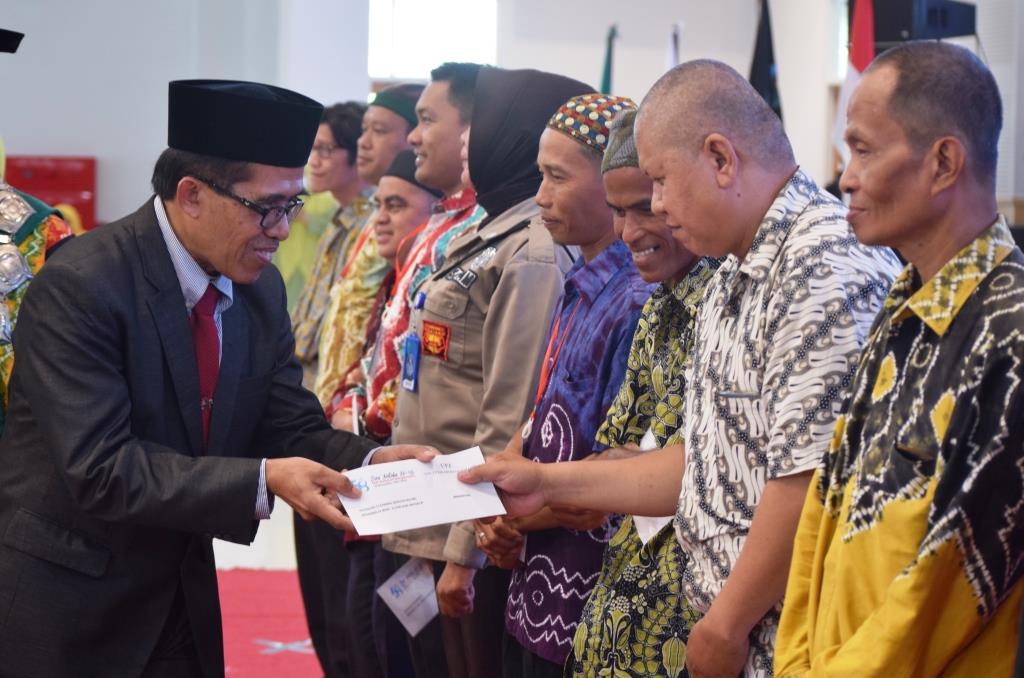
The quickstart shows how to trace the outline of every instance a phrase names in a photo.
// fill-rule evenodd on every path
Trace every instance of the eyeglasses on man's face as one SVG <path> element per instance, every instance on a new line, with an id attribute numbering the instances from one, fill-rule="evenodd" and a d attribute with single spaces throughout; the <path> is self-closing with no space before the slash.
<path id="1" fill-rule="evenodd" d="M 320 160 L 325 160 L 330 158 L 334 151 L 340 148 L 338 145 L 332 144 L 315 144 L 311 150 L 311 156 L 316 155 Z"/>
<path id="2" fill-rule="evenodd" d="M 251 201 L 208 179 L 194 175 L 194 178 L 209 186 L 212 190 L 221 195 L 230 198 L 248 209 L 260 215 L 260 227 L 266 230 L 274 227 L 279 224 L 282 218 L 287 218 L 289 224 L 297 215 L 305 203 L 300 198 L 293 198 L 283 205 L 267 206 Z"/>

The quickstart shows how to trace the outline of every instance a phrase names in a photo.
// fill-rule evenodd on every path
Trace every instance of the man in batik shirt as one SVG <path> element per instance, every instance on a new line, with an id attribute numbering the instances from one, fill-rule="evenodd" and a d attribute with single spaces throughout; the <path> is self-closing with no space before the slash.
<path id="1" fill-rule="evenodd" d="M 808 493 L 797 535 L 776 658 L 777 674 L 787 676 L 1009 676 L 1013 670 L 1024 561 L 1024 388 L 1024 258 L 997 209 L 994 191 L 1001 104 L 996 82 L 984 64 L 968 50 L 949 44 L 922 42 L 902 45 L 882 54 L 868 68 L 849 102 L 846 138 L 853 154 L 840 185 L 850 196 L 850 221 L 860 241 L 895 246 L 910 263 L 896 281 L 873 328 L 854 381 L 851 401 L 836 426 L 833 444 Z"/>
<path id="2" fill-rule="evenodd" d="M 468 473 L 467 478 L 497 479 L 512 514 L 543 501 L 641 515 L 666 515 L 674 505 L 676 534 L 688 560 L 682 588 L 688 604 L 704 616 L 692 627 L 686 646 L 686 665 L 691 674 L 771 676 L 774 639 L 798 516 L 812 472 L 825 452 L 863 342 L 899 265 L 889 250 L 859 245 L 845 220 L 845 208 L 798 169 L 780 120 L 744 78 L 721 62 L 700 59 L 671 69 L 648 93 L 637 117 L 636 138 L 641 167 L 654 181 L 652 209 L 666 214 L 678 240 L 694 253 L 725 258 L 702 297 L 684 390 L 682 446 L 671 446 L 626 460 L 529 466 L 510 457 Z"/>
<path id="3" fill-rule="evenodd" d="M 323 319 L 328 303 L 328 294 L 358 239 L 372 210 L 369 200 L 374 189 L 361 179 L 356 170 L 356 143 L 365 106 L 357 102 L 343 102 L 325 108 L 309 158 L 306 181 L 308 189 L 313 194 L 329 193 L 338 206 L 318 239 L 313 266 L 291 313 L 296 352 L 304 371 L 304 384 L 308 389 L 313 386 L 318 370 L 318 347 Z"/>
<path id="4" fill-rule="evenodd" d="M 625 111 L 614 120 L 602 166 L 607 201 L 614 211 L 616 231 L 629 249 L 644 281 L 661 283 L 644 306 L 631 345 L 622 386 L 595 438 L 599 447 L 622 448 L 628 445 L 651 449 L 678 443 L 685 380 L 684 367 L 691 349 L 697 309 L 705 287 L 719 264 L 717 260 L 697 257 L 674 239 L 664 216 L 651 213 L 652 181 L 640 170 L 633 134 L 635 111 Z M 686 602 L 681 589 L 686 559 L 672 529 L 670 515 L 662 518 L 627 516 L 605 550 L 602 569 L 577 626 L 567 667 L 568 676 L 595 678 L 607 669 L 638 675 L 679 675 L 684 668 L 685 640 L 699 616 Z M 618 449 L 597 458 L 613 458 L 640 453 Z"/>
<path id="5" fill-rule="evenodd" d="M 350 368 L 360 357 L 370 312 L 379 289 L 390 269 L 390 264 L 379 255 L 371 225 L 374 211 L 371 206 L 357 228 L 350 231 L 345 255 L 329 289 L 329 296 L 318 343 L 319 364 L 313 389 L 325 408 Z M 403 84 L 386 89 L 377 94 L 362 117 L 361 133 L 358 138 L 355 167 L 361 180 L 372 186 L 368 195 L 371 200 L 381 176 L 399 152 L 408 148 L 406 136 L 416 123 L 414 107 L 422 86 Z"/>

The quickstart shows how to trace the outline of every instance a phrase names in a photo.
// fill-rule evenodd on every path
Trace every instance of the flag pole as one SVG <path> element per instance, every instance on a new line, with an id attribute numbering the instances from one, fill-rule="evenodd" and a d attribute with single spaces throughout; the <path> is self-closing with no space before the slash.
<path id="1" fill-rule="evenodd" d="M 605 94 L 611 94 L 612 82 L 612 70 L 614 41 L 618 36 L 617 27 L 614 23 L 608 30 L 606 41 L 606 45 L 605 58 L 601 81 L 601 86 L 600 91 Z"/>

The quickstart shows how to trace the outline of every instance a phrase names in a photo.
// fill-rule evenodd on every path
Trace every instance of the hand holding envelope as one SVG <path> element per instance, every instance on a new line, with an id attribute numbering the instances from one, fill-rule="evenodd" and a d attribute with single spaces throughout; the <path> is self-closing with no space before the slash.
<path id="1" fill-rule="evenodd" d="M 353 487 L 359 491 L 358 496 L 339 494 L 339 498 L 359 534 L 374 535 L 505 514 L 505 510 L 492 483 L 468 485 L 458 481 L 458 472 L 485 463 L 479 446 L 459 452 L 441 456 L 419 455 L 415 458 L 377 464 L 378 458 L 391 448 L 384 448 L 374 456 L 374 464 L 345 472 Z"/>

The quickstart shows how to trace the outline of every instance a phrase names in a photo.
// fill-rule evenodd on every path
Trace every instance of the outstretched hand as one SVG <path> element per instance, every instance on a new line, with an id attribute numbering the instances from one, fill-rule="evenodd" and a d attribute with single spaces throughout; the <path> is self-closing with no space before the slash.
<path id="1" fill-rule="evenodd" d="M 526 459 L 522 457 L 503 452 L 487 459 L 486 463 L 458 473 L 459 480 L 470 485 L 490 480 L 497 487 L 503 503 L 510 518 L 534 514 L 546 505 L 547 499 L 544 493 L 544 465 Z"/>
<path id="2" fill-rule="evenodd" d="M 360 493 L 343 473 L 303 457 L 292 457 L 279 459 L 268 459 L 265 468 L 267 489 L 270 493 L 286 502 L 304 519 L 308 521 L 319 519 L 339 530 L 355 532 L 354 526 L 342 510 L 337 492 L 349 497 L 359 497 Z"/>

